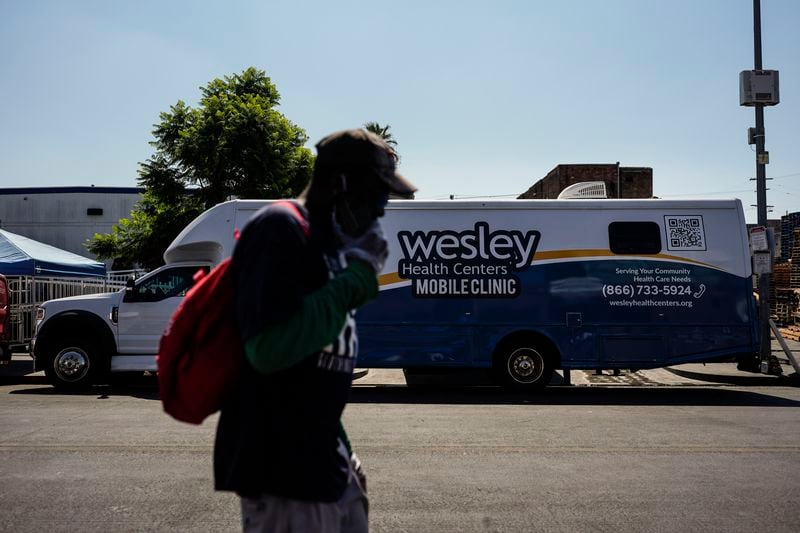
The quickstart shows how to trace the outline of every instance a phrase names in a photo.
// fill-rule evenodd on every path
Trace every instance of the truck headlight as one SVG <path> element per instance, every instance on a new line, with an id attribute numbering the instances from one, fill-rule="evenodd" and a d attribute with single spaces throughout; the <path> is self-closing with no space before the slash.
<path id="1" fill-rule="evenodd" d="M 34 337 L 39 329 L 41 324 L 45 317 L 46 312 L 44 307 L 37 306 L 36 311 L 35 320 L 34 333 Z"/>

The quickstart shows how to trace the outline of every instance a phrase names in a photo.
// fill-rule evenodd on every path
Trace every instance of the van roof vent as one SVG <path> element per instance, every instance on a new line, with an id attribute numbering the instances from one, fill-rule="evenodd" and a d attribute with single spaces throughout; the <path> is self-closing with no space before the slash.
<path id="1" fill-rule="evenodd" d="M 574 184 L 566 188 L 558 195 L 557 199 L 578 199 L 601 198 L 607 198 L 605 182 L 601 181 L 593 181 L 591 182 L 583 182 Z"/>

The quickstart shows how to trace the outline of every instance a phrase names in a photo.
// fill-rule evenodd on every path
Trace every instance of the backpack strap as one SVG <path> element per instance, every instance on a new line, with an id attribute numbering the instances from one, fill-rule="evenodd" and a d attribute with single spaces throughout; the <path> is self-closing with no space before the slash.
<path id="1" fill-rule="evenodd" d="M 296 203 L 286 200 L 282 200 L 270 205 L 273 206 L 277 206 L 286 209 L 293 216 L 295 221 L 300 227 L 305 237 L 309 239 L 311 233 L 309 223 L 308 221 L 299 208 Z M 242 232 L 236 227 L 233 234 L 234 240 L 238 241 Z M 199 281 L 199 279 L 203 277 L 204 273 L 200 278 L 195 278 L 195 282 Z M 200 274 L 200 271 L 196 276 Z"/>
<path id="2" fill-rule="evenodd" d="M 296 222 L 298 223 L 307 239 L 310 237 L 310 227 L 308 221 L 294 202 L 288 201 L 280 201 L 272 204 L 287 209 L 294 217 Z"/>

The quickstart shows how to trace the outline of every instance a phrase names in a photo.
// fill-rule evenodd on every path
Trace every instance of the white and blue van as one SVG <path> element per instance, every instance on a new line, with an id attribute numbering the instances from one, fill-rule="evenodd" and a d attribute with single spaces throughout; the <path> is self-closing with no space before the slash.
<path id="1" fill-rule="evenodd" d="M 381 295 L 359 311 L 359 366 L 387 368 L 463 367 L 496 369 L 498 377 L 511 386 L 536 386 L 548 383 L 553 369 L 648 368 L 752 354 L 758 349 L 757 317 L 752 289 L 749 245 L 741 203 L 737 200 L 672 201 L 651 199 L 633 200 L 391 201 L 382 224 L 391 252 L 380 278 Z M 201 217 L 165 252 L 167 260 L 179 258 L 184 251 L 201 249 L 204 242 L 222 243 L 217 256 L 230 255 L 234 242 L 220 234 L 209 240 Z M 265 202 L 237 201 L 215 207 L 205 216 L 227 220 L 213 224 L 229 234 Z"/>

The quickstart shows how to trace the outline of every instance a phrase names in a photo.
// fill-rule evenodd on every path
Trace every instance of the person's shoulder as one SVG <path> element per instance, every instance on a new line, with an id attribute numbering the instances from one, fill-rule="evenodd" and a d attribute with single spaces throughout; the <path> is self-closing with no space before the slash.
<path id="1" fill-rule="evenodd" d="M 269 204 L 258 210 L 246 225 L 242 233 L 242 238 L 246 235 L 255 236 L 268 236 L 274 239 L 290 237 L 302 237 L 305 232 L 304 228 L 307 224 L 307 214 L 304 207 L 296 202 L 281 201 Z"/>
<path id="2" fill-rule="evenodd" d="M 297 204 L 285 205 L 289 202 L 275 202 L 267 205 L 258 210 L 244 226 L 239 235 L 232 254 L 233 263 L 238 276 L 242 276 L 241 269 L 248 270 L 254 265 L 253 261 L 257 261 L 261 269 L 266 263 L 281 262 L 286 263 L 289 259 L 294 260 L 302 250 L 308 246 L 308 239 L 300 218 L 306 216 L 305 208 Z"/>

